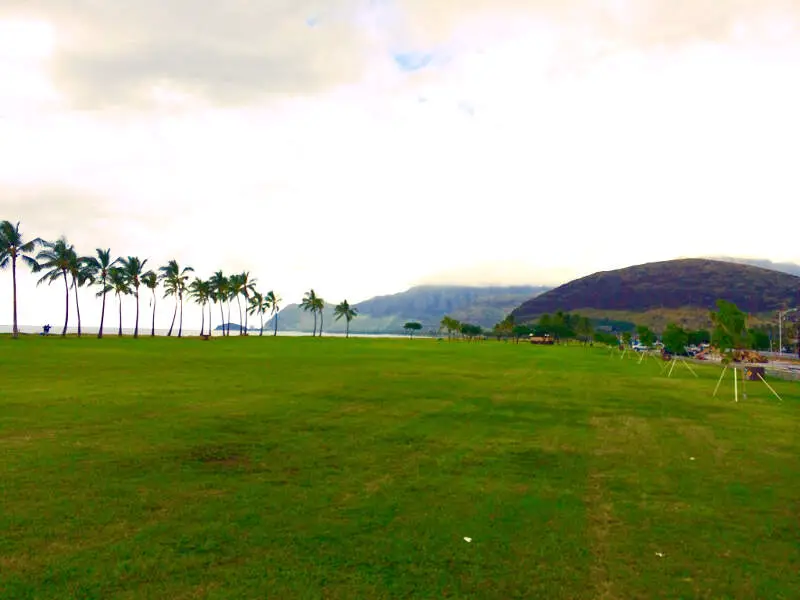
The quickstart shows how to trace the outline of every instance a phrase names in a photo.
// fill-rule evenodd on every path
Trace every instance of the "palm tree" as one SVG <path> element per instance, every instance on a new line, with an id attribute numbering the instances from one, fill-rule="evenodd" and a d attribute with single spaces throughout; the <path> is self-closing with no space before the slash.
<path id="1" fill-rule="evenodd" d="M 278 315 L 280 308 L 279 304 L 282 300 L 273 291 L 269 291 L 265 297 L 265 302 L 270 310 L 270 314 L 273 315 L 274 323 L 274 336 L 278 335 L 277 334 L 278 322 Z"/>
<path id="2" fill-rule="evenodd" d="M 346 320 L 346 337 L 349 338 L 349 325 L 352 320 L 358 316 L 358 309 L 349 305 L 348 300 L 344 300 L 334 308 L 334 312 L 336 321 L 342 320 L 343 316 Z"/>
<path id="3" fill-rule="evenodd" d="M 156 296 L 155 292 L 159 282 L 157 275 L 152 271 L 148 271 L 141 276 L 142 283 L 151 290 L 153 296 L 151 302 L 153 307 L 152 316 L 152 322 L 151 337 L 155 337 L 155 322 L 156 300 Z"/>
<path id="4" fill-rule="evenodd" d="M 189 294 L 197 303 L 201 305 L 201 317 L 202 315 L 200 335 L 203 336 L 205 331 L 205 305 L 210 299 L 210 283 L 199 278 L 195 278 L 189 287 Z M 209 321 L 209 329 L 210 327 L 210 319 Z"/>
<path id="5" fill-rule="evenodd" d="M 130 283 L 126 271 L 119 267 L 113 267 L 109 269 L 109 282 L 107 291 L 114 291 L 118 299 L 119 311 L 119 322 L 118 335 L 120 338 L 123 334 L 122 323 L 122 296 L 131 293 Z"/>
<path id="6" fill-rule="evenodd" d="M 264 296 L 255 290 L 249 300 L 248 314 L 259 314 L 261 323 L 260 332 L 259 336 L 263 336 L 263 330 L 264 326 L 263 315 L 267 312 L 268 306 Z"/>
<path id="7" fill-rule="evenodd" d="M 67 243 L 66 239 L 63 237 L 55 242 L 43 242 L 43 249 L 36 255 L 36 260 L 39 265 L 38 270 L 46 270 L 45 274 L 37 281 L 37 285 L 47 281 L 49 285 L 63 276 L 65 288 L 65 321 L 61 336 L 66 336 L 69 314 L 69 283 L 67 275 L 70 271 L 72 264 L 72 258 L 75 253 L 73 246 Z"/>
<path id="8" fill-rule="evenodd" d="M 314 317 L 314 328 L 312 336 L 316 336 L 317 322 L 317 300 L 318 298 L 313 288 L 305 294 L 300 304 L 300 307 L 303 311 L 312 313 Z"/>
<path id="9" fill-rule="evenodd" d="M 87 262 L 87 257 L 78 257 L 74 250 L 73 250 L 70 256 L 70 266 L 69 270 L 72 278 L 72 282 L 71 286 L 75 292 L 75 300 L 76 312 L 78 320 L 78 337 L 81 337 L 82 333 L 81 316 L 80 311 L 78 289 L 89 283 L 94 283 L 93 270 Z"/>
<path id="10" fill-rule="evenodd" d="M 315 310 L 319 313 L 320 317 L 319 336 L 322 337 L 323 329 L 324 315 L 325 301 L 320 297 L 315 298 Z"/>
<path id="11" fill-rule="evenodd" d="M 242 335 L 243 317 L 241 304 L 239 296 L 243 293 L 243 280 L 241 274 L 234 274 L 229 277 L 229 300 L 235 298 L 239 307 L 240 318 L 239 325 L 239 335 Z M 230 333 L 230 322 L 229 320 L 228 329 L 228 336 Z"/>
<path id="12" fill-rule="evenodd" d="M 98 335 L 99 340 L 103 337 L 104 318 L 106 303 L 106 295 L 109 273 L 109 269 L 118 262 L 118 258 L 113 261 L 110 260 L 110 249 L 105 249 L 97 248 L 95 257 L 86 257 L 85 263 L 92 276 L 92 281 L 99 281 L 102 290 L 96 295 L 102 298 L 101 320 Z"/>
<path id="13" fill-rule="evenodd" d="M 178 308 L 180 305 L 180 319 L 178 337 L 182 337 L 183 296 L 186 291 L 186 283 L 189 277 L 188 273 L 194 270 L 190 267 L 180 268 L 176 260 L 172 259 L 168 264 L 159 268 L 161 272 L 160 278 L 164 281 L 165 297 L 172 296 L 176 296 L 176 304 L 171 325 L 167 335 L 171 337 Z"/>
<path id="14" fill-rule="evenodd" d="M 134 338 L 138 338 L 139 314 L 139 288 L 142 282 L 142 278 L 144 274 L 143 271 L 148 259 L 142 261 L 137 257 L 128 256 L 127 259 L 120 259 L 121 268 L 136 299 L 136 316 L 134 332 Z"/>
<path id="15" fill-rule="evenodd" d="M 23 237 L 19 230 L 19 221 L 15 226 L 8 220 L 0 222 L 0 269 L 5 269 L 10 263 L 12 271 L 13 315 L 13 327 L 12 332 L 13 338 L 18 338 L 17 295 L 17 287 L 16 270 L 18 258 L 35 272 L 40 268 L 34 258 L 29 256 L 41 242 L 38 238 L 28 242 L 23 242 Z"/>
<path id="16" fill-rule="evenodd" d="M 239 279 L 242 285 L 242 293 L 245 299 L 245 306 L 246 308 L 244 318 L 244 331 L 239 330 L 243 335 L 247 335 L 248 327 L 247 315 L 248 315 L 247 307 L 250 299 L 250 294 L 256 293 L 255 286 L 258 281 L 254 278 L 251 279 L 249 271 L 244 271 L 239 275 Z"/>
<path id="17" fill-rule="evenodd" d="M 227 300 L 229 293 L 229 281 L 227 277 L 225 277 L 222 271 L 218 271 L 210 278 L 211 290 L 211 299 L 214 303 L 219 302 L 220 308 L 222 329 L 223 335 L 227 335 L 225 324 L 225 319 L 223 309 L 223 303 Z"/>

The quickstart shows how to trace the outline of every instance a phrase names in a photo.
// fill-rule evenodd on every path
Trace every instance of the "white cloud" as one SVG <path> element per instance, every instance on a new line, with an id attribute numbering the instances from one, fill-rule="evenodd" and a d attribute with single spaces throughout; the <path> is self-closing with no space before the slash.
<path id="1" fill-rule="evenodd" d="M 55 0 L 29 3 L 0 20 L 0 54 L 0 154 L 0 218 L 19 219 L 28 234 L 55 237 L 63 232 L 85 253 L 100 245 L 160 262 L 175 257 L 206 275 L 215 269 L 249 270 L 292 302 L 312 285 L 329 300 L 358 300 L 433 278 L 486 283 L 536 283 L 682 255 L 751 255 L 786 261 L 800 259 L 780 215 L 790 215 L 800 184 L 794 174 L 795 140 L 800 139 L 797 2 L 720 2 L 480 1 L 425 3 L 209 3 L 204 10 L 152 2 L 130 3 L 124 20 L 92 3 L 76 3 L 70 12 Z M 59 320 L 60 294 L 33 290 L 25 277 L 23 321 Z M 403 73 L 392 55 L 404 53 L 427 67 Z M 5 294 L 0 297 L 0 315 L 10 312 Z M 87 295 L 85 318 L 96 318 Z"/>

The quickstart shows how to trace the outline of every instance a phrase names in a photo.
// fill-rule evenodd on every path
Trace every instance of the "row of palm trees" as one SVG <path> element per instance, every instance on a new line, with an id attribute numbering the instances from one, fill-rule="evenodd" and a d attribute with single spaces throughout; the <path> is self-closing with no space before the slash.
<path id="1" fill-rule="evenodd" d="M 111 250 L 98 248 L 94 256 L 80 256 L 72 245 L 63 237 L 53 243 L 38 238 L 28 241 L 24 240 L 18 225 L 7 221 L 0 221 L 0 269 L 11 266 L 13 285 L 13 336 L 18 337 L 17 298 L 17 265 L 21 263 L 35 273 L 42 273 L 37 285 L 44 283 L 50 284 L 63 280 L 65 293 L 65 320 L 61 335 L 66 335 L 69 320 L 70 290 L 74 290 L 74 299 L 78 325 L 78 336 L 82 336 L 82 329 L 78 290 L 83 286 L 98 285 L 97 297 L 102 298 L 101 318 L 97 338 L 103 338 L 107 294 L 112 293 L 117 297 L 119 309 L 118 335 L 122 336 L 122 301 L 124 296 L 132 295 L 136 303 L 134 337 L 139 337 L 140 289 L 143 285 L 152 292 L 152 313 L 151 336 L 155 336 L 156 290 L 162 283 L 165 298 L 175 297 L 175 306 L 168 336 L 172 335 L 177 317 L 178 321 L 177 337 L 182 337 L 183 311 L 184 299 L 188 297 L 201 306 L 201 335 L 205 335 L 205 315 L 208 308 L 208 335 L 211 335 L 211 303 L 219 304 L 224 336 L 229 336 L 231 325 L 230 313 L 232 301 L 236 300 L 240 319 L 239 335 L 246 335 L 248 328 L 247 315 L 258 315 L 260 319 L 260 336 L 264 331 L 264 315 L 269 314 L 275 323 L 273 335 L 277 335 L 278 321 L 281 299 L 272 291 L 262 294 L 255 289 L 257 281 L 247 271 L 227 276 L 219 270 L 206 280 L 195 277 L 190 283 L 193 268 L 180 266 L 175 259 L 155 270 L 144 270 L 149 260 L 133 256 L 111 259 Z M 314 336 L 317 336 L 317 314 L 320 318 L 319 335 L 322 336 L 324 301 L 312 288 L 304 297 L 300 307 L 314 315 Z M 334 308 L 335 320 L 346 319 L 346 334 L 349 338 L 349 323 L 358 315 L 358 311 L 345 300 Z M 224 312 L 227 304 L 227 327 Z M 242 310 L 242 297 L 244 301 L 244 314 Z"/>

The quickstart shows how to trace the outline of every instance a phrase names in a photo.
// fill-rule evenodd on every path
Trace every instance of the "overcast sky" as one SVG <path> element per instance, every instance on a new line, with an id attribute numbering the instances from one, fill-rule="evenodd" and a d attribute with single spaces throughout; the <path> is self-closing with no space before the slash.
<path id="1" fill-rule="evenodd" d="M 214 269 L 251 271 L 264 291 L 274 289 L 290 303 L 312 285 L 326 300 L 354 302 L 421 282 L 508 283 L 557 283 L 591 272 L 679 256 L 728 255 L 799 261 L 795 228 L 800 148 L 800 0 L 143 0 L 1 0 L 0 5 L 0 219 L 20 220 L 27 236 L 65 236 L 84 254 L 100 246 L 160 264 L 173 257 L 207 277 Z M 64 305 L 59 290 L 36 290 L 30 275 L 21 281 L 22 323 L 58 322 Z M 10 293 L 0 293 L 0 322 L 10 321 Z M 83 310 L 86 320 L 96 320 L 96 304 L 86 292 Z"/>

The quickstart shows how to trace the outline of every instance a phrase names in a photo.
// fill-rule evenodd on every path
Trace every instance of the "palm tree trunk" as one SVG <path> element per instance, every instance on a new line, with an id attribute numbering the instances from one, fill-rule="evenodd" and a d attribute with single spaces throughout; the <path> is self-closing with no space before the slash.
<path id="1" fill-rule="evenodd" d="M 323 330 L 324 316 L 324 315 L 321 309 L 320 312 L 320 322 L 319 333 L 319 337 L 322 337 Z"/>
<path id="2" fill-rule="evenodd" d="M 211 302 L 209 299 L 208 303 L 209 323 L 209 337 L 211 337 L 212 333 L 212 323 L 211 318 L 212 320 L 211 309 Z"/>
<path id="3" fill-rule="evenodd" d="M 13 291 L 13 322 L 12 337 L 17 340 L 19 333 L 18 329 L 17 308 L 17 292 L 16 269 L 16 255 L 12 255 L 12 269 Z"/>
<path id="4" fill-rule="evenodd" d="M 248 314 L 247 310 L 245 310 L 244 317 L 244 327 L 245 335 L 248 329 Z M 245 306 L 246 308 L 249 302 L 249 298 L 247 294 L 245 294 Z"/>
<path id="5" fill-rule="evenodd" d="M 277 336 L 278 320 L 278 314 L 276 311 L 274 318 L 274 336 Z"/>
<path id="6" fill-rule="evenodd" d="M 243 335 L 242 324 L 242 316 L 241 305 L 239 297 L 239 295 L 237 295 L 236 300 L 237 298 L 237 302 L 239 309 L 240 316 L 239 327 L 239 335 Z"/>
<path id="7" fill-rule="evenodd" d="M 156 299 L 155 290 L 153 293 L 153 301 L 152 322 L 151 337 L 155 337 L 155 325 L 156 303 Z"/>
<path id="8" fill-rule="evenodd" d="M 227 315 L 228 316 L 227 323 L 226 336 L 230 336 L 230 323 L 231 325 L 230 318 L 230 301 L 228 298 L 227 302 L 227 306 L 228 310 Z"/>
<path id="9" fill-rule="evenodd" d="M 200 334 L 201 338 L 204 334 L 205 322 L 205 308 L 204 304 L 201 308 L 201 327 Z"/>
<path id="10" fill-rule="evenodd" d="M 137 286 L 135 295 L 136 301 L 136 316 L 135 320 L 134 339 L 138 338 L 139 315 L 140 311 L 139 294 L 138 288 Z"/>
<path id="11" fill-rule="evenodd" d="M 314 329 L 312 334 L 312 338 L 316 336 L 317 324 L 317 315 L 316 310 L 313 311 L 314 319 Z"/>
<path id="12" fill-rule="evenodd" d="M 119 322 L 118 337 L 122 337 L 123 333 L 122 326 L 122 305 L 121 307 L 122 298 L 121 294 L 118 294 L 119 304 Z"/>
<path id="13" fill-rule="evenodd" d="M 62 271 L 65 283 L 65 298 L 66 302 L 65 304 L 66 308 L 65 313 L 65 322 L 64 327 L 62 331 L 62 336 L 66 336 L 68 323 L 69 309 L 69 305 L 68 282 L 67 277 L 66 270 Z"/>
<path id="14" fill-rule="evenodd" d="M 225 323 L 223 307 L 221 300 L 220 302 L 221 322 L 223 336 L 225 336 Z"/>
<path id="15" fill-rule="evenodd" d="M 260 336 L 263 336 L 264 323 L 263 320 L 263 313 L 260 313 L 261 326 L 260 331 Z"/>
<path id="16" fill-rule="evenodd" d="M 79 305 L 78 287 L 78 283 L 75 277 L 73 275 L 73 285 L 75 292 L 76 305 L 76 309 L 78 320 L 78 337 L 81 337 L 82 333 L 81 326 L 81 319 Z"/>
<path id="17" fill-rule="evenodd" d="M 177 314 L 178 306 L 178 300 L 176 297 L 176 303 L 172 321 L 167 335 L 169 338 L 172 334 Z"/>
<path id="18" fill-rule="evenodd" d="M 106 300 L 105 281 L 103 281 L 103 286 L 104 290 L 102 295 L 102 299 L 101 318 L 100 327 L 98 333 L 98 339 L 102 339 L 103 335 L 104 317 L 105 312 Z"/>
<path id="19" fill-rule="evenodd" d="M 180 306 L 180 316 L 179 325 L 178 338 L 182 338 L 182 325 L 183 311 L 182 294 L 179 294 Z"/>
<path id="20" fill-rule="evenodd" d="M 349 324 L 350 320 L 348 318 L 346 321 L 346 338 L 349 338 Z"/>

